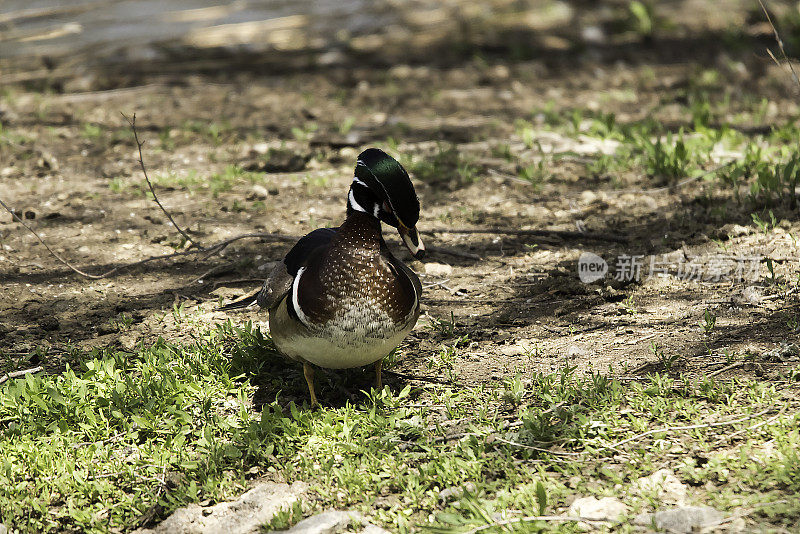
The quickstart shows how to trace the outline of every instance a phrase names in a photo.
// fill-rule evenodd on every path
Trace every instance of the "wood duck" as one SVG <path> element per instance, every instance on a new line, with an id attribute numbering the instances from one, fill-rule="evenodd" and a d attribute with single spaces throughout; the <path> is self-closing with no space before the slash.
<path id="1" fill-rule="evenodd" d="M 416 228 L 421 206 L 409 176 L 400 163 L 380 149 L 369 148 L 358 156 L 353 180 L 347 196 L 346 219 L 340 227 L 316 229 L 299 240 L 271 273 L 260 292 L 221 308 L 227 310 L 254 305 L 268 309 L 270 332 L 276 347 L 284 355 L 302 363 L 313 408 L 318 405 L 313 383 L 314 365 L 334 369 L 356 367 L 374 363 L 377 388 L 381 387 L 381 360 L 395 349 L 415 325 L 420 314 L 421 285 L 418 276 L 390 252 L 382 236 L 381 221 L 397 229 L 403 242 L 415 258 L 422 259 L 425 249 Z"/>

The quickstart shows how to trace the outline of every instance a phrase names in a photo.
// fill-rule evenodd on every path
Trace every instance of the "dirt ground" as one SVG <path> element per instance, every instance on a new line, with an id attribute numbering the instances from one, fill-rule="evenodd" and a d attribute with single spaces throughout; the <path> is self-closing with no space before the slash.
<path id="1" fill-rule="evenodd" d="M 71 360 L 71 347 L 115 347 L 127 350 L 160 337 L 185 340 L 210 325 L 224 321 L 266 321 L 263 313 L 225 314 L 213 308 L 252 291 L 292 244 L 282 236 L 299 236 L 319 226 L 337 226 L 343 219 L 346 193 L 358 151 L 376 145 L 407 161 L 423 205 L 419 227 L 432 250 L 424 262 L 410 262 L 424 283 L 423 316 L 391 369 L 401 374 L 445 377 L 465 386 L 498 381 L 530 370 L 551 371 L 570 365 L 633 378 L 658 370 L 695 375 L 780 377 L 797 363 L 785 344 L 797 341 L 798 295 L 783 282 L 795 282 L 799 272 L 796 236 L 800 234 L 796 211 L 775 209 L 776 227 L 764 233 L 751 221 L 751 209 L 716 191 L 713 181 L 694 180 L 673 189 L 637 170 L 594 173 L 588 164 L 613 147 L 579 132 L 567 136 L 548 127 L 542 109 L 568 114 L 573 108 L 615 114 L 618 124 L 653 117 L 674 131 L 691 124 L 683 106 L 686 90 L 706 69 L 714 69 L 732 113 L 763 97 L 770 101 L 762 122 L 737 125 L 745 133 L 764 130 L 798 116 L 796 92 L 787 73 L 749 51 L 732 58 L 712 33 L 642 45 L 636 41 L 578 53 L 564 52 L 554 40 L 548 53 L 513 60 L 503 49 L 449 59 L 445 63 L 395 61 L 392 66 L 352 63 L 267 74 L 252 71 L 200 72 L 177 79 L 145 71 L 114 85 L 101 78 L 91 92 L 63 92 L 19 86 L 0 95 L 4 142 L 0 143 L 0 196 L 66 260 L 91 274 L 175 250 L 182 239 L 146 192 L 135 144 L 124 116 L 135 113 L 145 161 L 161 202 L 195 241 L 204 246 L 248 232 L 279 234 L 273 239 L 239 239 L 219 254 L 197 254 L 150 262 L 97 280 L 83 278 L 62 265 L 8 213 L 0 214 L 0 355 L 5 370 L 41 365 L 55 373 Z M 581 283 L 577 259 L 585 252 L 597 253 L 614 267 L 619 256 L 641 256 L 642 279 Z M 678 275 L 679 265 L 692 261 L 706 272 L 721 258 L 733 266 L 750 257 L 759 272 L 754 279 L 687 280 Z M 538 185 L 519 178 L 519 168 L 546 159 L 548 177 Z M 539 148 L 530 148 L 518 129 L 518 119 L 531 121 Z M 441 164 L 421 180 L 413 171 L 456 153 L 457 165 Z M 670 276 L 647 276 L 651 261 L 668 262 Z M 709 333 L 700 326 L 707 310 L 717 319 Z M 411 260 L 391 232 L 387 233 L 398 256 Z M 452 359 L 443 347 L 456 342 L 463 348 Z M 176 322 L 173 311 L 179 308 L 192 320 Z M 724 153 L 707 170 L 728 161 Z"/>

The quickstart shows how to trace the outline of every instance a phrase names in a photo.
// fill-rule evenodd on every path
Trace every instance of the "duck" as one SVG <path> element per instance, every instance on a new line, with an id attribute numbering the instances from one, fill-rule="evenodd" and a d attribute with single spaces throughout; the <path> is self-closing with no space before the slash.
<path id="1" fill-rule="evenodd" d="M 422 288 L 418 275 L 390 252 L 382 233 L 382 223 L 395 228 L 414 259 L 423 259 L 425 248 L 416 226 L 420 215 L 420 202 L 408 173 L 398 161 L 379 148 L 368 148 L 359 154 L 347 196 L 345 221 L 337 228 L 319 228 L 300 238 L 271 272 L 260 291 L 220 308 L 227 311 L 256 305 L 268 311 L 270 335 L 278 351 L 286 357 L 301 363 L 309 391 L 312 410 L 319 406 L 314 387 L 314 368 L 341 369 L 374 365 L 376 389 L 382 389 L 381 371 L 383 359 L 396 348 L 411 331 L 419 318 Z"/>

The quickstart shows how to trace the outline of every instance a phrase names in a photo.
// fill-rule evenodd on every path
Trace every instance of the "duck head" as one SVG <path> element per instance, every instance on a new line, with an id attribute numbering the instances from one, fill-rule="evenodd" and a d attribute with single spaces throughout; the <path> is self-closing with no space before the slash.
<path id="1" fill-rule="evenodd" d="M 425 249 L 416 227 L 419 217 L 420 203 L 408 174 L 399 162 L 381 150 L 369 147 L 358 156 L 353 182 L 348 194 L 347 209 L 348 215 L 354 211 L 364 212 L 397 229 L 404 243 L 414 257 L 420 260 L 424 255 Z"/>

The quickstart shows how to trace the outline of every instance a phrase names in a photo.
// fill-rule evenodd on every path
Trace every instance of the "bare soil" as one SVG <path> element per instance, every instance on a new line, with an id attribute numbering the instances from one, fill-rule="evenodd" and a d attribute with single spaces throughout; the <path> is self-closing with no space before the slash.
<path id="1" fill-rule="evenodd" d="M 770 101 L 763 123 L 738 126 L 745 132 L 765 130 L 798 115 L 795 91 L 786 73 L 763 58 L 746 54 L 731 60 L 710 37 L 649 43 L 636 58 L 636 42 L 597 54 L 553 54 L 546 58 L 469 57 L 443 64 L 354 65 L 300 69 L 278 74 L 247 72 L 200 73 L 175 80 L 145 73 L 107 91 L 68 93 L 15 89 L 0 97 L 5 142 L 0 143 L 0 195 L 59 255 L 92 274 L 151 256 L 173 253 L 182 239 L 145 191 L 129 126 L 121 114 L 136 115 L 145 161 L 163 205 L 202 246 L 252 231 L 299 237 L 316 227 L 340 224 L 356 154 L 367 146 L 378 146 L 420 164 L 454 148 L 469 168 L 467 179 L 446 165 L 426 181 L 415 179 L 423 210 L 419 227 L 432 251 L 424 262 L 409 262 L 425 283 L 424 315 L 391 369 L 406 375 L 438 377 L 466 386 L 498 381 L 535 370 L 545 372 L 571 365 L 635 379 L 654 371 L 725 377 L 745 375 L 777 380 L 796 363 L 780 344 L 797 341 L 798 296 L 770 279 L 765 258 L 772 258 L 776 278 L 793 283 L 800 272 L 795 236 L 800 235 L 796 211 L 776 209 L 777 227 L 765 233 L 751 223 L 752 208 L 718 192 L 714 181 L 699 180 L 671 189 L 637 170 L 595 175 L 586 168 L 604 148 L 597 139 L 553 133 L 535 109 L 585 109 L 613 113 L 621 124 L 651 117 L 676 130 L 691 123 L 682 105 L 686 90 L 704 69 L 716 69 L 732 113 L 764 97 Z M 213 308 L 256 289 L 273 261 L 278 261 L 292 244 L 283 239 L 242 239 L 218 254 L 182 256 L 128 268 L 110 277 L 90 281 L 62 265 L 7 213 L 0 215 L 0 356 L 6 370 L 41 365 L 55 373 L 73 358 L 71 348 L 110 347 L 126 350 L 158 338 L 187 339 L 217 322 L 266 321 L 260 312 L 228 315 Z M 584 251 L 599 254 L 613 266 L 620 255 L 641 255 L 645 275 L 652 258 L 709 265 L 718 255 L 759 257 L 757 280 L 685 280 L 672 276 L 583 284 L 578 277 L 578 259 Z M 571 155 L 546 162 L 549 178 L 538 186 L 519 179 L 519 169 L 554 151 Z M 542 152 L 526 147 L 515 125 L 519 118 L 536 124 Z M 557 234 L 515 235 L 523 229 L 599 233 L 601 238 Z M 461 351 L 450 361 L 441 351 L 461 337 Z M 700 325 L 707 309 L 717 318 L 709 334 Z M 452 333 L 431 323 L 451 320 L 456 321 Z M 411 261 L 389 230 L 397 255 Z M 181 307 L 190 322 L 174 320 L 175 307 Z M 451 233 L 496 228 L 510 233 Z M 725 352 L 739 356 L 730 368 Z M 513 158 L 498 155 L 508 147 Z"/>

